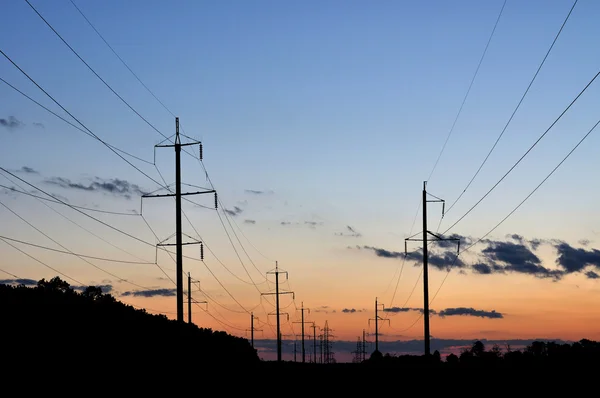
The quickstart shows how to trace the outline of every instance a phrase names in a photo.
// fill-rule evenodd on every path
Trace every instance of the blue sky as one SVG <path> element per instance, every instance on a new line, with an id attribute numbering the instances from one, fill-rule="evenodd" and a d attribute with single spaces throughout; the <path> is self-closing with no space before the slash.
<path id="1" fill-rule="evenodd" d="M 223 204 L 230 210 L 237 206 L 243 211 L 234 217 L 185 204 L 194 225 L 219 258 L 243 278 L 248 278 L 224 230 L 232 225 L 249 256 L 262 272 L 270 270 L 276 258 L 290 273 L 290 280 L 299 298 L 314 305 L 335 305 L 346 290 L 362 292 L 349 306 L 372 308 L 371 299 L 386 289 L 399 265 L 346 248 L 358 245 L 402 251 L 418 207 L 423 182 L 429 176 L 461 106 L 504 1 L 316 1 L 294 2 L 262 1 L 78 1 L 74 2 L 142 81 L 179 118 L 185 134 L 203 141 L 205 166 Z M 429 191 L 452 204 L 465 187 L 506 124 L 572 6 L 573 1 L 508 1 L 505 5 L 490 44 L 446 146 L 428 184 Z M 0 119 L 20 121 L 17 126 L 1 125 L 0 166 L 14 171 L 26 166 L 40 172 L 17 175 L 78 205 L 125 212 L 139 208 L 139 195 L 128 199 L 97 190 L 63 189 L 46 181 L 58 177 L 82 184 L 119 178 L 150 192 L 158 186 L 101 145 L 0 83 Z M 60 40 L 24 0 L 11 0 L 2 5 L 5 17 L 0 28 L 0 49 L 100 138 L 152 163 L 154 146 L 164 138 L 120 101 Z M 519 109 L 482 171 L 443 221 L 442 231 L 470 209 L 541 135 L 597 72 L 600 59 L 593 40 L 600 32 L 597 23 L 600 3 L 580 0 Z M 597 134 L 593 133 L 533 197 L 492 235 L 498 238 L 515 233 L 527 238 L 563 239 L 575 247 L 582 238 L 594 241 L 600 219 L 596 204 Z M 600 83 L 595 82 L 513 172 L 451 232 L 476 238 L 486 233 L 526 196 L 596 122 Z M 174 117 L 136 80 L 69 1 L 29 1 L 102 78 L 151 124 L 168 137 L 174 133 Z M 6 193 L 0 199 L 76 252 L 117 257 L 124 254 L 65 224 L 56 224 L 50 210 L 34 199 Z M 170 199 L 144 201 L 144 214 L 160 238 L 175 232 Z M 3 57 L 0 61 L 0 77 L 63 116 L 68 117 Z M 71 210 L 68 214 L 103 237 L 149 260 L 155 251 L 118 234 Z M 34 279 L 50 275 L 3 243 L 3 255 L 2 268 Z M 3 208 L 1 234 L 45 245 L 51 243 Z M 149 241 L 156 240 L 139 217 L 101 215 L 103 220 Z M 183 156 L 183 182 L 208 187 L 202 167 L 190 156 Z M 170 184 L 174 179 L 172 149 L 158 149 L 156 165 Z M 257 291 L 240 286 L 221 268 L 218 272 L 235 295 L 255 304 Z M 98 282 L 103 277 L 71 259 L 64 266 L 85 283 Z M 226 301 L 230 298 L 204 269 L 190 268 Z M 419 272 L 411 267 L 398 285 L 407 296 Z M 120 268 L 133 280 L 149 281 L 160 273 Z M 468 277 L 454 279 L 440 294 L 469 286 Z M 155 166 L 129 159 L 156 180 L 160 179 Z M 430 230 L 437 227 L 441 208 L 431 204 Z M 336 236 L 351 227 L 362 236 Z M 212 198 L 200 195 L 193 200 L 211 206 Z M 439 285 L 445 273 L 433 273 L 430 281 Z M 542 290 L 531 275 L 518 277 Z M 262 278 L 245 258 L 253 279 Z M 474 293 L 466 307 L 483 300 Z M 174 309 L 168 300 L 155 306 Z M 61 262 L 46 252 L 31 252 Z M 215 259 L 207 255 L 207 263 L 219 267 Z M 338 296 L 330 304 L 325 291 Z M 499 276 L 498 290 L 509 277 Z M 554 259 L 550 253 L 545 258 L 551 268 Z M 421 226 L 418 216 L 413 233 Z"/>

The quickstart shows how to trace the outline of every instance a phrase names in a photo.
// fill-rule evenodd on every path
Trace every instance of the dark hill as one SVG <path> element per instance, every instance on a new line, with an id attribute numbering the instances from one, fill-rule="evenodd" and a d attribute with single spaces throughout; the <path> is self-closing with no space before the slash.
<path id="1" fill-rule="evenodd" d="M 65 282 L 57 277 L 49 281 L 41 279 L 35 287 L 0 285 L 0 327 L 4 345 L 2 355 L 4 369 L 8 357 L 28 362 L 28 366 L 66 366 L 70 368 L 87 367 L 93 372 L 108 366 L 138 371 L 142 369 L 166 369 L 173 368 L 180 364 L 183 369 L 193 365 L 196 370 L 239 367 L 246 367 L 260 362 L 256 352 L 247 340 L 219 331 L 201 328 L 185 323 L 181 324 L 162 315 L 154 315 L 122 303 L 109 294 L 103 294 L 98 287 L 89 287 L 79 294 Z"/>

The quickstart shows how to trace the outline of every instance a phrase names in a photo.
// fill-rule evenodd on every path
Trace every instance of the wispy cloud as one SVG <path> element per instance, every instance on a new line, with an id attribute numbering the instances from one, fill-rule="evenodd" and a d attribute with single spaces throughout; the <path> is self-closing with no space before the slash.
<path id="1" fill-rule="evenodd" d="M 345 308 L 340 311 L 343 313 L 359 313 L 364 311 L 361 309 L 349 308 Z"/>
<path id="2" fill-rule="evenodd" d="M 144 193 L 138 185 L 131 183 L 126 180 L 116 178 L 110 179 L 103 179 L 99 177 L 96 177 L 90 182 L 85 183 L 81 182 L 72 182 L 70 179 L 62 177 L 52 177 L 44 180 L 45 183 L 55 185 L 65 189 L 81 190 L 91 192 L 102 192 L 131 199 L 132 195 L 143 195 Z"/>
<path id="3" fill-rule="evenodd" d="M 242 213 L 243 211 L 244 210 L 237 206 L 234 206 L 233 210 L 229 209 L 224 209 L 224 210 L 228 215 L 233 216 L 237 216 L 237 215 Z"/>
<path id="4" fill-rule="evenodd" d="M 0 126 L 4 127 L 10 130 L 18 128 L 24 126 L 24 123 L 17 119 L 17 118 L 13 116 L 9 116 L 6 120 L 5 118 L 0 118 Z"/>
<path id="5" fill-rule="evenodd" d="M 440 311 L 436 314 L 441 317 L 454 316 L 468 316 L 485 318 L 494 319 L 500 319 L 505 318 L 503 314 L 495 311 L 495 310 L 488 311 L 482 310 L 478 310 L 471 308 L 460 307 L 456 308 L 448 308 Z"/>
<path id="6" fill-rule="evenodd" d="M 103 293 L 107 294 L 112 292 L 114 287 L 110 284 L 102 284 L 100 285 L 93 285 L 96 287 L 100 288 Z M 76 291 L 81 292 L 85 291 L 88 287 L 89 286 L 73 286 L 72 284 L 71 288 Z"/>
<path id="7" fill-rule="evenodd" d="M 30 279 L 18 278 L 20 279 L 2 279 L 0 280 L 0 284 L 7 285 L 22 285 L 30 287 L 31 286 L 37 286 L 37 281 Z"/>
<path id="8" fill-rule="evenodd" d="M 146 297 L 153 297 L 158 296 L 167 297 L 176 296 L 176 289 L 162 289 L 143 290 L 135 291 L 128 291 L 121 293 L 121 296 Z"/>
<path id="9" fill-rule="evenodd" d="M 42 129 L 46 127 L 45 126 L 43 123 L 38 122 L 34 122 L 33 124 L 35 127 L 42 128 Z"/>
<path id="10" fill-rule="evenodd" d="M 256 220 L 250 219 L 246 219 L 245 218 L 244 223 L 249 224 L 256 224 Z"/>
<path id="11" fill-rule="evenodd" d="M 448 308 L 438 311 L 430 308 L 430 315 L 432 316 L 436 315 L 443 318 L 450 316 L 468 316 L 485 318 L 496 319 L 500 319 L 504 317 L 504 315 L 494 310 L 489 311 L 483 310 L 477 310 L 473 308 L 459 307 L 455 308 Z M 383 308 L 384 312 L 394 313 L 417 312 L 423 314 L 424 312 L 423 308 L 398 307 Z"/>
<path id="12" fill-rule="evenodd" d="M 340 236 L 357 237 L 361 237 L 363 235 L 357 231 L 352 227 L 348 225 L 346 227 L 346 230 L 343 232 L 336 233 L 335 235 Z"/>
<path id="13" fill-rule="evenodd" d="M 25 173 L 32 174 L 40 174 L 38 171 L 28 166 L 23 166 L 19 169 L 15 171 Z"/>

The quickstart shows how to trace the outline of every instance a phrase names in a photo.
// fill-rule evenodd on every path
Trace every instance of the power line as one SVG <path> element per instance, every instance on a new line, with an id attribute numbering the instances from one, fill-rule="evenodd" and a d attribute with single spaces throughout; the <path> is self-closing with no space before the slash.
<path id="1" fill-rule="evenodd" d="M 64 204 L 54 199 L 51 199 L 39 196 L 34 194 L 1 184 L 0 183 L 0 187 L 16 193 L 27 195 L 38 199 L 50 202 L 60 204 Z M 99 209 L 95 209 L 83 206 L 71 205 L 72 207 L 77 208 L 88 211 L 93 211 L 106 214 L 118 215 L 131 216 L 139 216 L 139 214 L 132 213 L 118 212 L 108 211 Z"/>
<path id="2" fill-rule="evenodd" d="M 465 104 L 478 73 L 482 63 L 484 59 L 501 17 L 506 4 L 507 0 L 504 0 L 503 4 L 498 15 L 491 33 L 485 47 L 478 64 L 474 74 L 472 78 L 467 91 L 464 97 L 458 112 L 455 118 L 451 128 L 447 135 L 446 139 L 438 156 L 427 180 L 431 180 L 431 178 L 435 170 L 444 151 L 460 115 Z"/>
<path id="3" fill-rule="evenodd" d="M 575 0 L 571 8 L 554 38 L 554 39 L 537 69 L 534 75 L 507 122 L 491 148 L 477 170 L 461 193 L 451 205 L 446 209 L 445 213 L 447 214 L 461 198 L 476 178 L 492 153 L 508 127 L 529 91 L 532 85 L 536 79 L 540 71 L 553 48 L 571 15 L 572 12 L 576 5 L 578 0 Z M 441 224 L 443 218 L 439 219 Z"/>
<path id="4" fill-rule="evenodd" d="M 17 88 L 2 78 L 0 76 L 0 80 L 14 90 L 34 103 L 45 110 L 63 121 L 68 124 L 93 138 L 98 139 L 98 137 L 93 135 L 59 115 L 34 99 Z M 154 164 L 151 162 L 131 154 L 111 144 L 106 143 L 104 144 L 115 150 L 133 158 L 142 162 L 149 164 Z"/>
<path id="5" fill-rule="evenodd" d="M 159 131 L 156 127 L 145 118 L 136 110 L 120 95 L 87 63 L 68 43 L 54 28 L 37 10 L 28 0 L 24 0 L 35 12 L 44 22 L 59 38 L 77 57 L 80 61 L 84 63 L 91 72 L 114 94 L 132 111 L 154 130 L 164 137 L 167 137 L 163 133 Z"/>
<path id="6" fill-rule="evenodd" d="M 463 219 L 478 205 L 493 191 L 532 150 L 558 122 L 562 117 L 591 85 L 596 79 L 600 75 L 600 71 L 595 74 L 595 75 L 554 121 L 545 131 L 529 148 L 494 185 L 464 214 L 455 222 L 441 234 L 445 234 L 455 226 Z"/>
<path id="7" fill-rule="evenodd" d="M 19 248 L 13 244 L 1 237 L 0 236 L 0 240 L 7 244 L 28 257 L 48 268 L 57 273 L 79 284 L 80 285 L 84 285 L 83 283 L 74 278 L 73 278 L 62 272 L 42 261 L 33 256 Z"/>
<path id="8" fill-rule="evenodd" d="M 135 169 L 161 187 L 161 184 L 153 178 L 125 158 L 118 152 L 95 134 L 80 121 L 76 118 L 63 106 L 46 91 L 5 53 L 0 49 L 0 53 L 8 60 L 24 75 L 43 92 L 56 104 L 71 117 L 78 123 L 96 139 L 102 143 L 113 152 L 122 159 Z"/>
<path id="9" fill-rule="evenodd" d="M 147 262 L 140 262 L 123 260 L 92 256 L 73 252 L 68 250 L 64 250 L 56 249 L 41 245 L 5 236 L 0 236 L 1 238 L 15 242 L 34 247 L 42 249 L 59 253 L 71 255 L 79 257 L 103 261 L 119 263 L 130 264 L 148 265 L 152 265 L 155 263 Z M 7 207 L 2 203 L 0 202 L 0 205 Z M 118 279 L 125 280 L 120 278 Z M 116 277 L 118 276 L 112 275 Z"/>
<path id="10" fill-rule="evenodd" d="M 133 254 L 128 251 L 117 246 L 81 225 L 52 207 L 42 200 L 47 198 L 35 195 L 34 197 L 39 200 L 42 204 L 79 228 L 85 231 L 107 244 L 118 250 L 142 261 L 147 263 L 148 261 L 138 256 Z M 16 191 L 26 193 L 24 189 L 17 183 L 12 180 L 8 177 L 2 174 L 1 175 L 9 181 L 19 187 L 22 191 Z M 56 201 L 56 203 L 64 204 L 63 203 Z M 78 207 L 77 205 L 73 207 Z"/>
<path id="11" fill-rule="evenodd" d="M 167 107 L 147 86 L 129 66 L 114 49 L 100 33 L 96 28 L 80 9 L 74 2 L 73 0 L 70 0 L 71 3 L 77 10 L 86 21 L 102 40 L 109 48 L 113 53 L 137 80 L 162 106 L 166 110 L 174 117 L 175 116 Z"/>

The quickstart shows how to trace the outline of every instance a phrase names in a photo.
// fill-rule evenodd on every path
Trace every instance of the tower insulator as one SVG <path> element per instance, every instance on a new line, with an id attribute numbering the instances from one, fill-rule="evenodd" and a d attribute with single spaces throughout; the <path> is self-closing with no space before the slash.
<path id="1" fill-rule="evenodd" d="M 204 260 L 204 249 L 202 241 L 200 244 L 200 254 L 201 260 Z"/>
<path id="2" fill-rule="evenodd" d="M 201 142 L 199 145 L 199 159 L 202 160 L 203 160 L 203 147 Z"/>
<path id="3" fill-rule="evenodd" d="M 215 191 L 214 195 L 215 205 L 215 209 L 219 208 L 218 207 L 218 201 L 217 192 Z"/>

